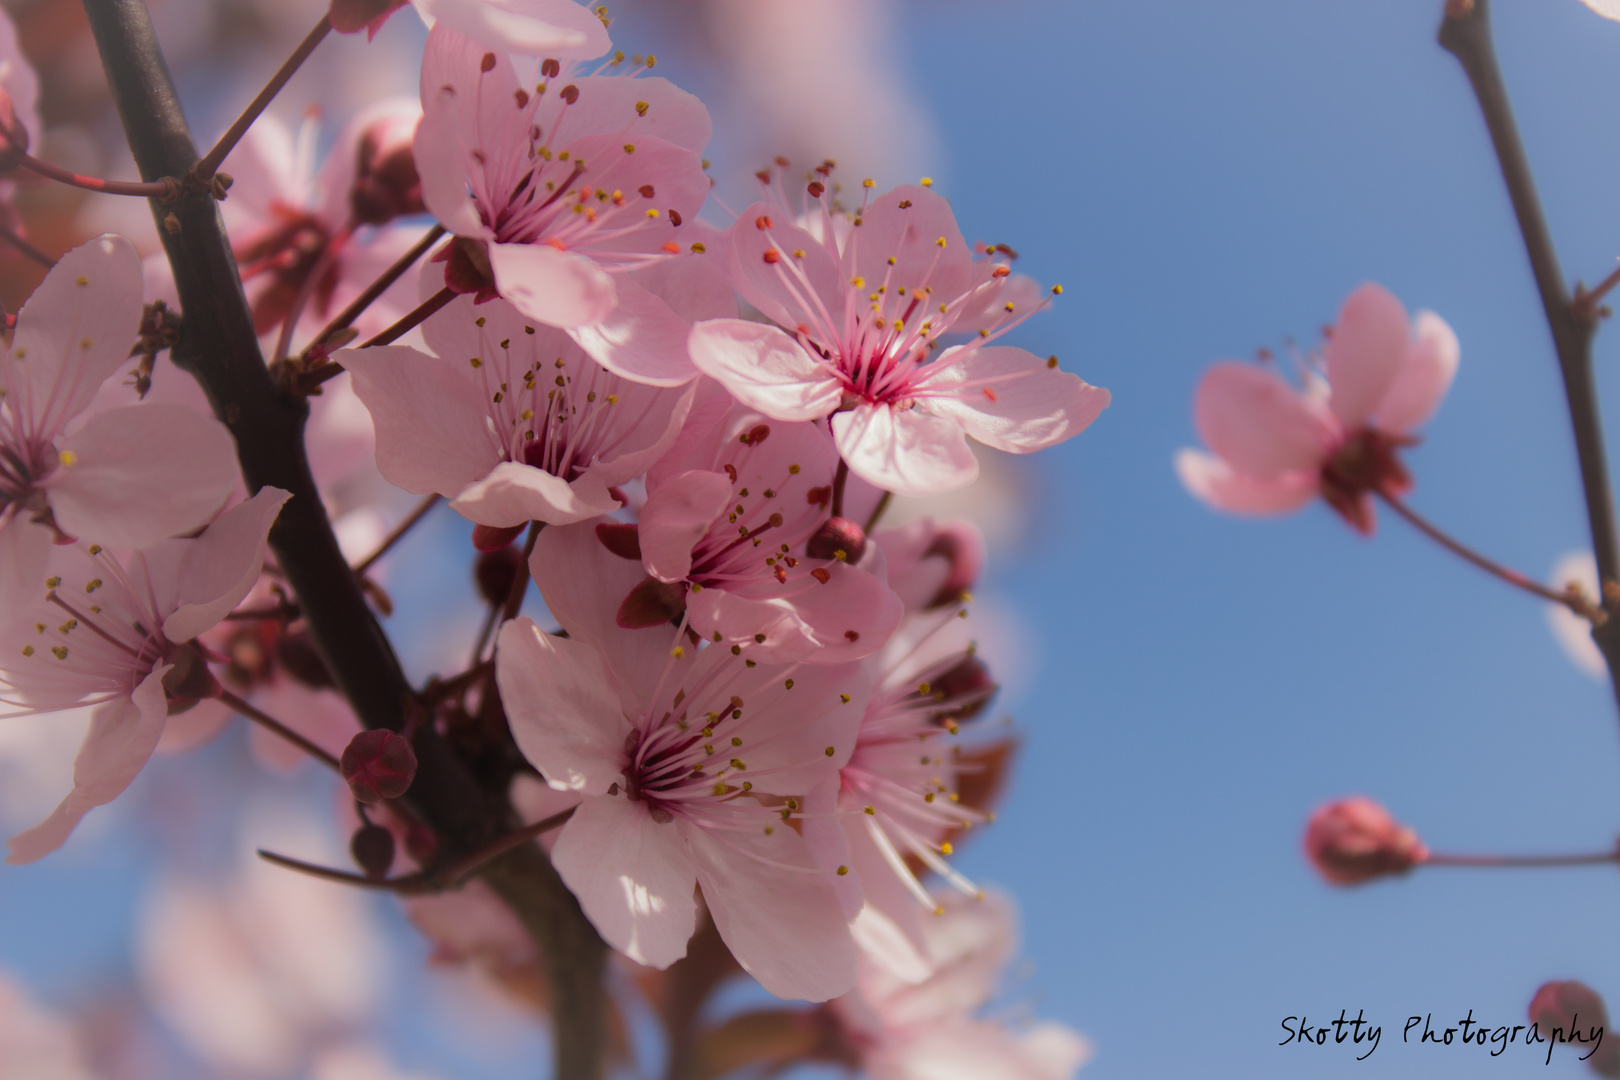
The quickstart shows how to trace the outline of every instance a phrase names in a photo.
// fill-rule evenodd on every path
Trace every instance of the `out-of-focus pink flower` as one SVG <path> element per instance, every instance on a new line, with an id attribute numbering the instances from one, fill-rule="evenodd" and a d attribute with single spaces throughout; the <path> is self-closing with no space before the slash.
<path id="1" fill-rule="evenodd" d="M 994 996 L 1001 972 L 1017 950 L 1016 919 L 1009 899 L 995 892 L 979 900 L 948 896 L 941 900 L 942 914 L 922 924 L 927 956 L 933 974 L 921 982 L 910 982 L 864 956 L 859 965 L 856 991 L 830 1005 L 848 1044 L 872 1080 L 1068 1080 L 1090 1055 L 1089 1044 L 1068 1026 L 1043 1022 L 1020 1032 L 974 1015 Z"/>
<path id="2" fill-rule="evenodd" d="M 8 863 L 28 863 L 58 849 L 88 810 L 109 802 L 128 787 L 155 749 L 171 706 L 178 710 L 204 696 L 212 682 L 199 651 L 185 646 L 228 614 L 252 588 L 264 564 L 266 535 L 289 493 L 268 486 L 252 499 L 224 513 L 196 538 L 164 540 L 122 562 L 97 546 L 56 548 L 45 599 L 6 613 L 7 625 L 0 635 L 0 678 L 9 704 L 18 712 L 46 712 L 83 705 L 99 705 L 75 764 L 73 789 L 44 822 L 10 839 Z"/>
<path id="3" fill-rule="evenodd" d="M 1601 651 L 1592 638 L 1592 622 L 1574 613 L 1567 605 L 1550 603 L 1546 606 L 1548 622 L 1556 641 L 1573 664 L 1591 678 L 1602 681 L 1608 678 L 1608 667 Z M 1573 585 L 1580 589 L 1585 599 L 1594 604 L 1601 604 L 1596 563 L 1590 552 L 1581 551 L 1568 554 L 1557 562 L 1548 581 L 1549 586 L 1556 591 L 1563 591 Z"/>
<path id="4" fill-rule="evenodd" d="M 982 570 L 985 554 L 984 539 L 978 528 L 970 522 L 958 520 L 941 521 L 925 518 L 906 525 L 874 533 L 871 539 L 881 547 L 887 557 L 890 587 L 901 597 L 909 614 L 958 603 L 966 598 Z"/>
<path id="5" fill-rule="evenodd" d="M 429 28 L 440 22 L 487 47 L 527 55 L 587 59 L 604 54 L 610 46 L 605 14 L 569 0 L 408 0 Z M 334 30 L 350 34 L 365 28 L 373 36 L 390 15 L 405 5 L 406 0 L 332 0 L 330 16 Z"/>
<path id="6" fill-rule="evenodd" d="M 696 375 L 686 352 L 687 321 L 625 273 L 684 253 L 710 186 L 699 156 L 710 135 L 710 118 L 700 101 L 662 79 L 576 73 L 547 59 L 538 84 L 520 78 L 510 59 L 443 25 L 429 34 L 422 74 L 423 119 L 416 136 L 416 157 L 425 203 L 442 224 L 461 238 L 446 267 L 451 288 L 504 297 L 530 319 L 566 330 L 598 362 L 623 376 L 658 385 L 679 385 Z M 469 260 L 475 284 L 459 280 L 463 260 Z"/>
<path id="7" fill-rule="evenodd" d="M 363 291 L 421 237 L 424 228 L 377 219 L 385 208 L 401 213 L 421 210 L 407 202 L 412 191 L 404 172 L 415 173 L 406 145 L 402 164 L 399 131 L 412 131 L 421 111 L 409 98 L 383 99 L 359 113 L 345 126 L 317 172 L 315 163 L 313 122 L 294 134 L 272 116 L 261 116 L 224 162 L 223 169 L 234 178 L 229 197 L 221 206 L 260 335 L 269 332 L 288 317 L 297 317 L 301 329 L 313 334 L 341 307 Z M 363 335 L 377 332 L 405 313 L 415 300 L 408 274 L 383 294 L 353 324 Z M 380 174 L 377 151 L 387 145 L 393 162 Z"/>
<path id="8" fill-rule="evenodd" d="M 23 988 L 0 974 L 0 1080 L 94 1080 L 95 1075 L 89 1066 L 76 1031 L 66 1020 L 43 1009 L 31 1000 Z"/>
<path id="9" fill-rule="evenodd" d="M 1201 381 L 1195 400 L 1195 424 L 1213 454 L 1184 448 L 1176 457 L 1176 468 L 1187 490 L 1215 508 L 1241 514 L 1275 514 L 1297 509 L 1319 494 L 1356 530 L 1370 535 L 1375 525 L 1372 494 L 1380 490 L 1403 495 L 1413 484 L 1397 452 L 1417 442 L 1413 432 L 1434 414 L 1454 378 L 1460 353 L 1456 336 L 1442 318 L 1426 310 L 1410 321 L 1400 301 L 1378 284 L 1360 286 L 1344 303 L 1326 349 L 1326 385 L 1312 373 L 1303 394 L 1271 369 L 1232 361 L 1216 364 Z"/>
<path id="10" fill-rule="evenodd" d="M 780 421 L 811 421 L 831 416 L 831 431 L 841 456 L 856 475 L 895 494 L 917 496 L 965 487 L 979 472 L 965 436 L 1007 452 L 1027 453 L 1059 443 L 1086 428 L 1109 403 L 1109 393 L 1024 350 L 992 343 L 1040 307 L 1001 299 L 1011 273 L 999 258 L 974 258 L 945 199 L 923 186 L 900 187 L 869 200 L 849 219 L 834 216 L 832 194 L 817 180 L 812 208 L 797 225 L 783 199 L 755 204 L 744 211 L 728 234 L 734 281 L 741 295 L 775 324 L 719 319 L 692 328 L 691 359 L 744 403 Z M 946 333 L 978 329 L 982 336 L 933 356 Z"/>
<path id="11" fill-rule="evenodd" d="M 1594 1031 L 1610 1031 L 1606 1006 L 1601 996 L 1583 982 L 1571 981 L 1548 981 L 1537 990 L 1528 1009 L 1529 1019 L 1539 1027 L 1539 1032 L 1545 1039 L 1575 1044 L 1589 1051 L 1582 1056 L 1594 1073 L 1607 1077 L 1620 1077 L 1620 1044 L 1611 1040 L 1607 1045 L 1594 1038 Z M 1582 1045 L 1587 1042 L 1594 1043 L 1590 1048 Z"/>
<path id="12" fill-rule="evenodd" d="M 1582 0 L 1589 9 L 1606 18 L 1614 20 L 1620 20 L 1620 0 Z"/>
<path id="13" fill-rule="evenodd" d="M 1404 873 L 1428 859 L 1429 851 L 1412 829 L 1397 822 L 1384 807 L 1370 799 L 1357 796 L 1326 804 L 1312 813 L 1304 838 L 1304 848 L 1310 861 L 1328 882 L 1338 885 L 1356 885 L 1381 877 Z"/>
<path id="14" fill-rule="evenodd" d="M 665 624 L 684 610 L 691 627 L 705 640 L 750 646 L 755 658 L 834 664 L 869 655 L 887 641 L 903 614 L 899 599 L 882 583 L 878 556 L 867 559 L 806 550 L 826 523 L 837 456 L 825 434 L 815 424 L 767 423 L 762 415 L 715 393 L 695 409 L 678 441 L 646 475 L 647 498 L 635 527 L 606 523 L 594 527 L 603 543 L 623 557 L 640 560 L 648 575 L 619 604 L 617 617 L 623 627 Z"/>
<path id="15" fill-rule="evenodd" d="M 43 130 L 37 110 L 38 80 L 36 72 L 21 49 L 15 25 L 8 13 L 0 9 L 0 173 L 16 167 L 22 154 Z M 8 182 L 0 184 L 0 200 L 8 202 L 15 185 Z"/>
<path id="16" fill-rule="evenodd" d="M 370 411 L 377 434 L 377 466 L 387 480 L 415 494 L 444 494 L 459 513 L 480 525 L 510 529 L 535 520 L 558 526 L 611 512 L 620 505 L 609 490 L 643 473 L 674 442 L 691 405 L 693 389 L 656 388 L 630 381 L 602 367 L 562 331 L 529 318 L 500 299 L 478 306 L 463 296 L 424 323 L 423 333 L 437 357 L 401 345 L 342 351 L 335 356 L 351 371 L 354 389 Z"/>
<path id="17" fill-rule="evenodd" d="M 180 407 L 154 404 L 129 405 L 91 414 L 77 425 L 104 381 L 126 362 L 143 311 L 141 267 L 133 248 L 121 237 L 103 235 L 63 256 L 22 308 L 10 347 L 0 351 L 0 610 L 12 610 L 38 588 L 51 542 L 70 543 L 77 538 L 114 547 L 138 547 L 200 526 L 223 505 L 239 480 L 233 443 L 227 430 L 213 418 Z"/>
<path id="18" fill-rule="evenodd" d="M 570 633 L 566 639 L 547 634 L 525 619 L 506 624 L 498 640 L 497 680 L 517 744 L 553 787 L 580 793 L 580 807 L 560 831 L 551 855 L 558 870 L 606 941 L 638 963 L 663 969 L 682 956 L 697 921 L 693 887 L 698 884 L 720 934 L 741 965 L 774 995 L 820 1001 L 846 991 L 853 980 L 855 950 L 831 872 L 817 866 L 809 846 L 791 824 L 808 792 L 833 781 L 852 751 L 870 680 L 858 664 L 801 666 L 754 662 L 745 649 L 699 644 L 667 627 L 628 631 L 617 624 L 613 608 L 642 575 L 640 566 L 610 554 L 589 534 L 575 530 L 571 551 L 537 549 L 530 565 L 549 610 Z"/>

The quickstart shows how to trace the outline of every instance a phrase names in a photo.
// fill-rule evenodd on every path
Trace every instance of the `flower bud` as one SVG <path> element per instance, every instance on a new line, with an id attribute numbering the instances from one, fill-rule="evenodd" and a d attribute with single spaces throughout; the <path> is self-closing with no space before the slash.
<path id="1" fill-rule="evenodd" d="M 355 798 L 363 803 L 375 803 L 403 795 L 410 786 L 417 768 L 417 759 L 411 743 L 399 734 L 385 729 L 363 731 L 353 738 L 343 752 L 340 761 L 340 771 Z"/>
<path id="2" fill-rule="evenodd" d="M 507 546 L 522 534 L 527 523 L 511 527 L 494 527 L 480 524 L 476 525 L 472 533 L 472 541 L 474 548 L 480 552 L 491 552 Z"/>
<path id="3" fill-rule="evenodd" d="M 1589 1032 L 1594 1028 L 1608 1029 L 1609 1025 L 1605 1003 L 1599 994 L 1580 981 L 1548 981 L 1538 989 L 1529 1007 L 1529 1019 L 1538 1026 L 1542 1036 L 1551 1040 L 1554 1029 L 1560 1029 L 1573 1042 L 1575 1031 Z M 1620 1077 L 1620 1043 L 1599 1044 L 1587 1060 L 1591 1068 L 1601 1076 Z"/>
<path id="4" fill-rule="evenodd" d="M 395 839 L 388 828 L 376 824 L 364 824 L 352 835 L 350 848 L 352 856 L 367 878 L 380 879 L 387 878 L 395 857 Z"/>
<path id="5" fill-rule="evenodd" d="M 30 138 L 27 129 L 19 120 L 11 96 L 4 88 L 0 86 L 0 173 L 11 172 L 19 167 L 29 148 Z"/>
<path id="6" fill-rule="evenodd" d="M 1428 858 L 1429 852 L 1413 830 L 1396 822 L 1380 804 L 1363 797 L 1352 797 L 1321 806 L 1311 816 L 1304 839 L 1305 854 L 1329 883 L 1349 886 L 1384 876 L 1404 873 Z"/>
<path id="7" fill-rule="evenodd" d="M 514 545 L 508 544 L 500 548 L 481 552 L 474 564 L 474 576 L 480 594 L 487 603 L 494 604 L 504 603 L 509 596 L 522 564 L 522 554 Z"/>
<path id="8" fill-rule="evenodd" d="M 852 564 L 858 563 L 864 553 L 866 542 L 865 532 L 859 524 L 840 517 L 832 517 L 806 542 L 806 556 L 819 559 L 835 559 Z"/>
<path id="9" fill-rule="evenodd" d="M 397 217 L 424 213 L 420 179 L 414 162 L 413 149 L 416 117 L 395 114 L 380 118 L 364 131 L 358 140 L 355 178 L 350 193 L 350 204 L 357 222 L 362 224 L 381 225 Z"/>

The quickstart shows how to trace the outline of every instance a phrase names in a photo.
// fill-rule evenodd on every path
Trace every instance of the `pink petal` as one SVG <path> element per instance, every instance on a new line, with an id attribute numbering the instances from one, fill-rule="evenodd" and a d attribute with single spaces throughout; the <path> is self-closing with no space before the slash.
<path id="1" fill-rule="evenodd" d="M 388 481 L 414 494 L 438 493 L 452 498 L 487 474 L 503 458 L 485 429 L 485 406 L 477 382 L 462 372 L 467 359 L 437 358 L 401 345 L 339 351 L 333 357 L 350 371 L 354 391 L 371 414 L 376 434 L 376 457 L 378 469 Z"/>
<path id="2" fill-rule="evenodd" d="M 468 191 L 468 155 L 462 140 L 465 120 L 460 107 L 463 100 L 473 100 L 472 91 L 435 86 L 430 92 L 424 84 L 424 115 L 418 126 L 413 146 L 413 156 L 421 183 L 423 203 L 438 221 L 454 235 L 486 239 L 492 234 L 482 223 L 476 203 Z M 434 35 L 430 35 L 430 56 Z"/>
<path id="3" fill-rule="evenodd" d="M 721 382 L 740 402 L 773 418 L 786 421 L 811 421 L 827 415 L 839 406 L 843 390 L 829 367 L 809 354 L 798 342 L 775 326 L 738 319 L 720 319 L 699 323 L 691 329 L 689 344 L 692 361 L 700 370 Z"/>
<path id="4" fill-rule="evenodd" d="M 707 319 L 736 318 L 738 311 L 736 296 L 719 255 L 710 252 L 660 260 L 620 278 L 637 284 L 664 301 L 688 325 Z M 703 222 L 693 222 L 692 226 L 703 226 Z"/>
<path id="5" fill-rule="evenodd" d="M 422 115 L 419 98 L 397 95 L 376 100 L 351 117 L 339 132 L 316 177 L 312 201 L 320 218 L 327 222 L 340 224 L 348 220 L 351 213 L 351 194 L 358 168 L 362 141 L 369 137 L 410 141 Z M 360 282 L 362 287 L 374 279 L 386 268 L 386 264 Z M 236 197 L 237 179 L 231 191 L 231 200 Z M 256 120 L 250 133 L 260 126 Z M 241 174 L 231 172 L 234 179 Z M 404 254 L 400 249 L 394 257 Z"/>
<path id="6" fill-rule="evenodd" d="M 249 500 L 224 513 L 193 541 L 180 541 L 186 545 L 175 594 L 177 607 L 163 622 L 164 635 L 172 642 L 187 642 L 219 622 L 244 599 L 257 580 L 264 563 L 268 531 L 291 494 L 281 489 L 265 486 Z"/>
<path id="7" fill-rule="evenodd" d="M 632 730 L 614 690 L 614 681 L 596 650 L 581 642 L 546 634 L 526 617 L 507 622 L 499 634 L 496 652 L 496 677 L 513 736 L 524 755 L 554 787 L 600 795 L 623 777 L 625 736 Z"/>
<path id="8" fill-rule="evenodd" d="M 572 0 L 410 0 L 429 27 L 441 24 L 468 36 L 487 48 L 533 56 L 554 56 L 560 58 L 593 58 L 607 51 L 611 44 L 605 25 L 592 11 Z"/>
<path id="9" fill-rule="evenodd" d="M 676 642 L 673 627 L 628 630 L 617 626 L 615 615 L 626 596 L 647 577 L 641 562 L 612 555 L 597 538 L 594 521 L 542 530 L 530 561 L 531 574 L 551 615 L 575 639 L 596 648 L 620 678 L 624 710 L 635 713 L 649 701 Z"/>
<path id="10" fill-rule="evenodd" d="M 897 595 L 869 572 L 836 562 L 826 567 L 829 577 L 825 584 L 814 582 L 788 597 L 771 599 L 746 598 L 730 591 L 712 588 L 688 595 L 687 608 L 692 627 L 705 639 L 719 633 L 724 641 L 750 642 L 763 633 L 766 641 L 750 645 L 751 653 L 757 660 L 779 662 L 797 661 L 815 665 L 840 663 L 870 655 L 885 644 L 898 625 L 905 608 Z"/>
<path id="11" fill-rule="evenodd" d="M 604 940 L 634 962 L 662 970 L 685 955 L 687 944 L 696 926 L 695 869 L 674 823 L 654 823 L 644 804 L 622 797 L 586 798 L 561 831 L 552 852 L 552 862 Z"/>
<path id="12" fill-rule="evenodd" d="M 644 565 L 649 573 L 663 582 L 683 581 L 691 568 L 692 549 L 726 508 L 731 498 L 731 482 L 724 473 L 695 470 L 676 475 L 651 488 L 639 519 L 639 535 Z"/>
<path id="13" fill-rule="evenodd" d="M 850 288 L 837 260 L 822 242 L 786 218 L 780 206 L 760 201 L 745 209 L 728 233 L 733 280 L 742 298 L 780 326 L 792 331 L 802 326 L 817 340 L 835 340 L 842 335 L 846 293 Z M 775 252 L 774 261 L 766 262 L 767 252 Z"/>
<path id="14" fill-rule="evenodd" d="M 1319 468 L 1332 446 L 1334 433 L 1328 421 L 1315 413 L 1297 391 L 1273 371 L 1250 364 L 1227 361 L 1212 366 L 1197 387 L 1194 408 L 1195 423 L 1206 444 L 1237 471 L 1259 476 Z"/>
<path id="15" fill-rule="evenodd" d="M 235 443 L 225 426 L 213 418 L 181 405 L 151 403 L 119 407 L 91 416 L 78 431 L 59 442 L 63 464 L 47 480 L 50 503 L 58 524 L 71 536 L 113 547 L 144 547 L 160 539 L 193 530 L 216 514 L 240 482 Z"/>
<path id="16" fill-rule="evenodd" d="M 27 515 L 14 506 L 0 515 L 0 611 L 13 612 L 42 595 L 49 554 L 52 547 L 51 536 L 48 530 L 29 521 Z"/>
<path id="17" fill-rule="evenodd" d="M 978 464 L 967 444 L 962 427 L 955 421 L 927 414 L 920 409 L 900 410 L 864 402 L 851 411 L 837 413 L 831 418 L 834 441 L 851 470 L 868 482 L 899 495 L 916 497 L 956 490 L 969 484 L 978 476 Z"/>
<path id="18" fill-rule="evenodd" d="M 1047 361 L 1021 349 L 1001 345 L 948 351 L 941 359 L 942 369 L 926 381 L 925 390 L 929 395 L 922 403 L 930 412 L 955 419 L 972 437 L 985 444 L 1010 453 L 1026 453 L 1052 446 L 1076 435 L 1090 425 L 1110 402 L 1110 391 L 1089 385 L 1072 373 L 1049 367 Z"/>
<path id="19" fill-rule="evenodd" d="M 1403 365 L 1378 406 L 1374 420 L 1380 429 L 1393 434 L 1404 434 L 1422 425 L 1430 419 L 1447 393 L 1458 368 L 1460 348 L 1456 335 L 1444 319 L 1432 312 L 1422 310 L 1415 319 L 1416 339 L 1408 345 Z"/>
<path id="20" fill-rule="evenodd" d="M 614 311 L 616 290 L 613 279 L 591 259 L 562 251 L 545 244 L 490 244 L 489 256 L 499 294 L 524 314 L 543 323 L 574 330 L 604 321 Z M 625 346 L 623 341 L 610 335 L 608 352 Z M 655 368 L 662 370 L 666 361 L 661 355 Z M 608 367 L 602 355 L 592 352 L 593 357 Z"/>
<path id="21" fill-rule="evenodd" d="M 1302 507 L 1317 495 L 1319 481 L 1317 472 L 1297 472 L 1258 476 L 1235 471 L 1225 460 L 1196 450 L 1183 449 L 1175 456 L 1175 468 L 1183 484 L 1191 494 L 1217 509 L 1240 514 L 1263 515 L 1286 513 Z"/>
<path id="22" fill-rule="evenodd" d="M 519 462 L 501 462 L 485 476 L 461 491 L 450 504 L 451 508 L 477 524 L 500 528 L 520 526 L 534 520 L 554 525 L 564 525 L 610 513 L 620 506 L 602 484 L 588 485 L 571 484 L 543 470 Z"/>
<path id="23" fill-rule="evenodd" d="M 150 757 L 161 736 L 168 710 L 161 679 L 171 669 L 166 665 L 151 672 L 127 698 L 118 698 L 103 705 L 94 712 L 88 732 L 74 764 L 74 788 L 43 822 L 9 839 L 7 863 L 17 865 L 32 862 L 58 849 L 89 810 L 109 802 L 126 789 Z"/>
<path id="24" fill-rule="evenodd" d="M 581 323 L 555 323 L 568 329 L 570 335 L 591 358 L 609 370 L 635 382 L 671 388 L 693 380 L 697 374 L 687 350 L 688 323 L 675 313 L 666 302 L 627 278 L 614 283 L 600 268 L 596 270 L 616 292 L 616 302 L 610 311 Z M 538 248 L 560 254 L 542 244 Z M 514 300 L 520 310 L 530 311 Z"/>
<path id="25" fill-rule="evenodd" d="M 51 437 L 89 404 L 104 380 L 125 364 L 141 318 L 143 277 L 140 260 L 129 240 L 108 234 L 91 240 L 63 255 L 22 307 L 10 349 L 0 350 L 0 385 L 6 386 L 8 409 L 27 417 L 35 429 Z"/>
<path id="26" fill-rule="evenodd" d="M 742 967 L 770 992 L 781 998 L 823 1001 L 847 992 L 855 980 L 855 948 L 828 873 L 816 868 L 805 840 L 791 829 L 779 824 L 767 836 L 763 830 L 739 830 L 713 834 L 680 819 L 673 824 L 685 834 L 707 905 L 721 936 Z"/>
<path id="27" fill-rule="evenodd" d="M 1355 290 L 1341 308 L 1327 351 L 1327 372 L 1332 391 L 1330 402 L 1333 412 L 1346 427 L 1355 428 L 1364 423 L 1382 401 L 1402 366 L 1408 349 L 1409 325 L 1406 311 L 1398 299 L 1381 286 L 1368 282 Z"/>
<path id="28" fill-rule="evenodd" d="M 942 299 L 958 297 L 970 289 L 975 273 L 973 255 L 956 222 L 948 200 L 934 191 L 917 185 L 902 185 L 872 199 L 861 214 L 862 226 L 852 231 L 845 253 L 853 249 L 855 270 L 875 286 L 885 281 L 910 289 L 928 287 Z"/>
<path id="29" fill-rule="evenodd" d="M 608 74 L 571 79 L 579 97 L 554 121 L 549 144 L 555 148 L 569 145 L 582 136 L 603 132 L 619 132 L 640 149 L 643 140 L 655 138 L 694 153 L 702 151 L 712 135 L 712 121 L 704 104 L 695 96 L 660 77 L 626 77 Z M 614 179 L 611 184 L 629 193 L 631 186 Z M 661 199 L 656 205 L 667 206 Z"/>
<path id="30" fill-rule="evenodd" d="M 841 783 L 836 771 L 832 771 L 826 780 L 803 795 L 804 816 L 800 821 L 801 832 L 818 866 L 834 873 L 831 882 L 838 897 L 846 920 L 854 920 L 864 903 L 859 875 L 852 871 L 848 839 L 837 802 Z M 845 873 L 837 874 L 838 867 L 844 867 Z"/>
<path id="31" fill-rule="evenodd" d="M 297 151 L 293 134 L 286 124 L 272 113 L 253 124 L 223 161 L 222 169 L 234 178 L 228 199 L 219 206 L 233 244 L 240 245 L 244 239 L 275 225 L 275 205 L 301 207 L 307 194 L 303 189 L 302 178 L 294 173 Z"/>

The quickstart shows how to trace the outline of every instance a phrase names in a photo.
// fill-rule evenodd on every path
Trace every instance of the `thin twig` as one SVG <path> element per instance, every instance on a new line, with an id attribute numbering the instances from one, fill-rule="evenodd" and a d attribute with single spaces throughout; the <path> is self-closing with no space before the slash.
<path id="1" fill-rule="evenodd" d="M 354 573 L 362 576 L 380 559 L 385 555 L 417 524 L 436 506 L 441 497 L 436 493 L 423 499 L 412 512 L 389 533 L 375 550 L 354 566 Z"/>
<path id="2" fill-rule="evenodd" d="M 54 266 L 56 261 L 39 249 L 13 230 L 0 223 L 0 238 L 26 256 L 43 266 L 48 270 Z"/>
<path id="3" fill-rule="evenodd" d="M 75 187 L 105 194 L 164 199 L 171 202 L 179 193 L 179 182 L 169 177 L 149 182 L 116 181 L 82 175 L 24 153 L 20 155 L 19 166 L 44 177 Z M 0 141 L 8 141 L 4 133 L 0 131 Z"/>
<path id="4" fill-rule="evenodd" d="M 1506 856 L 1429 854 L 1422 865 L 1435 866 L 1477 868 L 1541 868 L 1592 865 L 1620 862 L 1620 851 L 1602 853 L 1551 855 L 1510 855 Z"/>
<path id="5" fill-rule="evenodd" d="M 390 326 L 356 347 L 365 348 L 390 344 L 420 324 L 453 301 L 458 294 L 446 286 Z M 341 364 L 329 361 L 319 367 L 310 369 L 303 374 L 299 385 L 307 392 L 334 378 L 344 370 Z"/>
<path id="6" fill-rule="evenodd" d="M 1464 560 L 1505 582 L 1540 598 L 1569 608 L 1582 616 L 1587 613 L 1568 595 L 1548 588 L 1520 573 L 1504 566 L 1476 552 L 1429 522 L 1397 497 L 1385 491 L 1378 491 L 1386 504 L 1421 532 Z"/>
<path id="7" fill-rule="evenodd" d="M 338 758 L 313 742 L 257 708 L 235 694 L 222 688 L 219 697 L 222 702 L 237 712 L 308 753 L 335 771 L 339 768 Z"/>
<path id="8" fill-rule="evenodd" d="M 1578 284 L 1573 304 L 1574 313 L 1578 319 L 1589 322 L 1596 318 L 1600 310 L 1599 306 L 1602 300 L 1616 285 L 1620 285 L 1620 267 L 1617 267 L 1594 288 L 1588 291 Z"/>
<path id="9" fill-rule="evenodd" d="M 424 236 L 389 267 L 358 296 L 341 310 L 311 341 L 311 347 L 321 345 L 336 331 L 346 328 L 407 271 L 447 232 L 444 226 L 435 224 Z"/>
<path id="10" fill-rule="evenodd" d="M 519 566 L 514 577 L 513 583 L 501 612 L 500 622 L 508 621 L 515 617 L 521 609 L 530 579 L 529 563 L 540 532 L 543 527 L 543 522 L 531 522 Z"/>
<path id="11" fill-rule="evenodd" d="M 842 517 L 845 491 L 849 474 L 849 468 L 846 461 L 840 456 L 832 485 L 831 504 L 831 517 Z"/>
<path id="12" fill-rule="evenodd" d="M 206 180 L 212 178 L 224 160 L 264 110 L 325 37 L 331 29 L 330 17 L 324 13 L 319 21 L 214 146 L 193 166 L 190 175 Z"/>

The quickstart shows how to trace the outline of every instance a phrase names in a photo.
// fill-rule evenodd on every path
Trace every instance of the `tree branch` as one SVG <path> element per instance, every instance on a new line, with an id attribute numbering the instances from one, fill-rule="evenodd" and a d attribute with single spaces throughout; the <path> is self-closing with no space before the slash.
<path id="1" fill-rule="evenodd" d="M 1552 336 L 1564 384 L 1575 440 L 1600 586 L 1620 580 L 1620 546 L 1591 360 L 1591 342 L 1595 326 L 1591 313 L 1580 306 L 1565 284 L 1494 52 L 1489 21 L 1488 0 L 1448 0 L 1438 38 L 1441 45 L 1458 59 L 1471 83 L 1490 134 L 1524 242 Z M 1607 662 L 1617 700 L 1620 704 L 1620 619 L 1611 618 L 1594 629 L 1593 636 Z"/>
<path id="2" fill-rule="evenodd" d="M 308 402 L 279 392 L 262 357 L 231 250 L 213 199 L 205 191 L 187 190 L 173 203 L 152 206 L 185 315 L 185 332 L 172 351 L 175 362 L 198 378 L 215 412 L 231 428 L 249 490 L 272 484 L 292 493 L 270 535 L 270 543 L 297 598 L 313 640 L 344 694 L 366 727 L 402 730 L 413 691 L 333 534 L 309 468 L 302 438 Z M 540 850 L 530 845 L 491 862 L 482 873 L 536 938 L 546 956 L 554 984 L 558 1080 L 600 1080 L 602 1067 L 604 945 Z M 185 175 L 199 160 L 143 0 L 83 0 L 132 152 L 144 180 Z M 419 766 L 407 803 L 431 826 L 450 854 L 467 855 L 509 831 L 516 823 L 505 792 L 484 792 L 430 724 L 414 733 Z"/>

